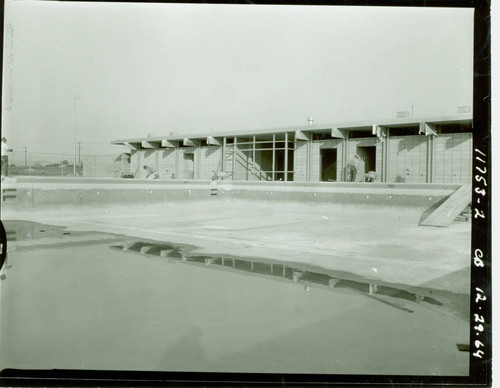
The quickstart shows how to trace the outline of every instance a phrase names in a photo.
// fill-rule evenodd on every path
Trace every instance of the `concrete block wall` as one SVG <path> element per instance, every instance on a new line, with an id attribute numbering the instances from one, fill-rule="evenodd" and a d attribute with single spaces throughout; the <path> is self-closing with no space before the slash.
<path id="1" fill-rule="evenodd" d="M 177 154 L 176 148 L 168 148 L 164 149 L 159 149 L 159 165 L 160 179 L 171 179 L 172 175 L 176 176 L 176 168 L 177 164 L 176 160 Z"/>
<path id="2" fill-rule="evenodd" d="M 157 171 L 159 166 L 158 165 L 158 149 L 143 149 L 142 151 L 141 149 L 142 157 L 142 164 L 141 168 L 144 166 L 148 166 L 152 168 L 155 171 Z"/>
<path id="3" fill-rule="evenodd" d="M 159 167 L 158 160 L 158 149 L 150 148 L 152 149 L 143 149 L 137 150 L 132 152 L 131 173 L 134 174 L 135 178 L 141 179 L 146 177 L 148 173 L 144 170 L 143 166 L 147 166 L 157 172 Z"/>
<path id="4" fill-rule="evenodd" d="M 415 183 L 426 183 L 427 179 L 427 136 L 418 135 L 416 136 L 394 136 L 389 138 L 389 161 L 387 182 Z"/>
<path id="5" fill-rule="evenodd" d="M 220 172 L 222 171 L 222 146 L 206 146 L 200 148 L 199 169 L 199 175 L 196 179 L 211 179 L 215 171 Z"/>
<path id="6" fill-rule="evenodd" d="M 320 147 L 321 143 L 318 141 L 313 141 L 311 144 L 311 163 L 310 180 L 313 181 L 320 181 L 320 167 L 321 169 L 320 162 L 321 164 Z"/>
<path id="7" fill-rule="evenodd" d="M 294 177 L 294 181 L 307 181 L 307 141 L 298 141 L 295 143 L 294 160 L 294 164 L 293 168 L 295 172 Z"/>
<path id="8" fill-rule="evenodd" d="M 468 183 L 472 181 L 472 133 L 455 133 L 453 134 L 440 134 L 433 139 L 434 145 L 433 183 Z"/>
<path id="9" fill-rule="evenodd" d="M 130 167 L 130 173 L 135 175 L 138 174 L 140 169 L 141 165 L 142 154 L 140 150 L 131 150 Z"/>

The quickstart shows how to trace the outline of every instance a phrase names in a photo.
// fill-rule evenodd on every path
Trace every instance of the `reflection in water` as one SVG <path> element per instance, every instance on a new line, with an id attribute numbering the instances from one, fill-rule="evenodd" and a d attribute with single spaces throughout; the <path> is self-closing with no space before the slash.
<path id="1" fill-rule="evenodd" d="M 24 221 L 12 221 L 8 220 L 3 222 L 6 230 L 6 236 L 8 241 L 17 241 L 36 240 L 49 237 L 60 237 L 64 235 L 70 235 L 71 233 L 67 231 L 62 227 L 48 225 Z"/>
<path id="2" fill-rule="evenodd" d="M 398 304 L 380 298 L 379 296 L 385 296 L 417 303 L 423 302 L 434 305 L 443 305 L 437 299 L 427 296 L 388 286 L 333 277 L 319 267 L 316 271 L 308 271 L 294 267 L 289 264 L 273 262 L 264 262 L 252 259 L 234 258 L 189 254 L 189 249 L 185 246 L 177 246 L 172 244 L 154 243 L 137 241 L 132 243 L 110 246 L 115 250 L 136 252 L 152 256 L 158 256 L 175 261 L 198 264 L 202 264 L 206 267 L 226 267 L 236 271 L 240 271 L 278 278 L 284 278 L 296 283 L 304 283 L 304 291 L 309 291 L 311 285 L 325 286 L 331 288 L 346 288 L 360 293 L 409 313 L 413 311 Z"/>

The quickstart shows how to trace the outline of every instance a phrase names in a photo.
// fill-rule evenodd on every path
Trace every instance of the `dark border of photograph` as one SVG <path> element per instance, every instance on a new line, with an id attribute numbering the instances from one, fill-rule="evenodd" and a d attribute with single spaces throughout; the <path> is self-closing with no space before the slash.
<path id="1" fill-rule="evenodd" d="M 472 226 L 471 244 L 470 333 L 469 351 L 470 357 L 470 373 L 467 377 L 444 376 L 341 375 L 273 374 L 191 373 L 171 372 L 76 370 L 28 370 L 6 369 L 0 372 L 0 386 L 155 386 L 159 385 L 188 386 L 333 386 L 452 386 L 492 386 L 492 343 L 491 230 L 491 96 L 491 81 L 490 2 L 486 0 L 387 0 L 301 1 L 178 1 L 159 1 L 147 1 L 151 3 L 184 3 L 251 4 L 349 6 L 448 7 L 474 8 L 474 74 L 473 123 Z M 0 30 L 3 38 L 4 24 L 4 6 L 1 7 L 2 16 Z M 108 0 L 108 2 L 128 2 Z"/>

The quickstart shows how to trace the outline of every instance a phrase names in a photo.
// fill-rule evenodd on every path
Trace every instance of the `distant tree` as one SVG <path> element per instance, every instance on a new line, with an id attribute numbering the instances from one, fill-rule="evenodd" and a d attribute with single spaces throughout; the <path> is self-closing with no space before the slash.
<path id="1" fill-rule="evenodd" d="M 16 165 L 12 163 L 12 164 L 9 165 L 9 167 L 16 167 Z"/>
<path id="2" fill-rule="evenodd" d="M 69 166 L 69 162 L 66 160 L 64 160 L 60 163 L 64 166 Z"/>

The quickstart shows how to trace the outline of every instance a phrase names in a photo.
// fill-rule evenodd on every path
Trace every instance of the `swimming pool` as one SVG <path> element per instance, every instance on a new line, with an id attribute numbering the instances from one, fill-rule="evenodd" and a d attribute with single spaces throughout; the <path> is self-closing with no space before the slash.
<path id="1" fill-rule="evenodd" d="M 194 246 L 100 233 L 70 232 L 60 227 L 32 223 L 6 222 L 5 226 L 12 242 L 1 285 L 0 359 L 2 368 L 224 372 L 420 375 L 467 375 L 469 353 L 459 351 L 457 345 L 469 343 L 468 311 L 457 311 L 452 295 L 430 289 L 413 291 L 390 284 L 377 284 L 346 273 L 282 261 L 224 255 L 200 255 Z"/>

